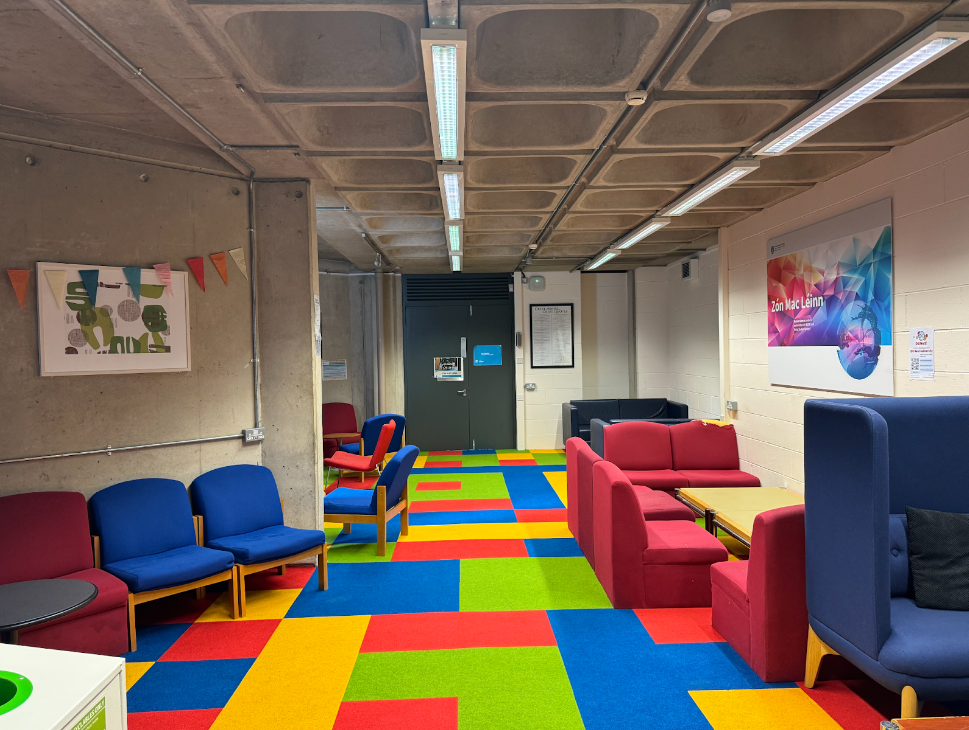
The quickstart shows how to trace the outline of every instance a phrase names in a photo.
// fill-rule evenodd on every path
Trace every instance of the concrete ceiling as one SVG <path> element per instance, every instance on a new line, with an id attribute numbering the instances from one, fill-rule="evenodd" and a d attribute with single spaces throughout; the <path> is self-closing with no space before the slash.
<path id="1" fill-rule="evenodd" d="M 541 241 L 530 270 L 568 270 L 592 256 L 886 50 L 938 12 L 969 9 L 940 0 L 756 0 L 735 3 L 729 22 L 688 24 L 695 1 L 613 2 L 461 0 L 458 24 L 468 32 L 465 272 L 512 271 L 534 242 Z M 404 273 L 443 273 L 449 271 L 419 41 L 428 13 L 423 0 L 288 2 L 284 0 L 142 0 L 119 14 L 117 0 L 70 0 L 71 7 L 192 114 L 256 168 L 258 178 L 309 177 L 316 180 L 319 235 L 327 261 L 342 256 L 364 271 L 374 269 L 374 244 Z M 0 132 L 148 157 L 197 169 L 231 171 L 230 158 L 99 46 L 51 0 L 0 0 Z M 969 115 L 969 43 L 781 157 L 764 161 L 762 168 L 600 269 L 621 270 L 643 265 L 664 265 L 711 243 L 710 234 L 825 180 Z M 627 108 L 623 96 L 652 76 L 679 33 L 691 30 L 658 76 L 646 104 Z M 587 162 L 619 119 L 617 132 L 590 167 Z"/>

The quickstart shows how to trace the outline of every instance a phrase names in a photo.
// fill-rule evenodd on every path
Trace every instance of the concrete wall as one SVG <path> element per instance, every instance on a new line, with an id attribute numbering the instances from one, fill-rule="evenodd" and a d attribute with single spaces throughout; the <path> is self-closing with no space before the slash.
<path id="1" fill-rule="evenodd" d="M 585 335 L 582 341 L 582 373 L 583 399 L 629 398 L 629 345 L 627 276 L 623 273 L 589 273 L 581 275 L 582 319 L 582 329 Z"/>
<path id="2" fill-rule="evenodd" d="M 637 362 L 637 398 L 669 398 L 669 322 L 667 270 L 663 267 L 642 267 L 635 270 L 636 340 Z"/>
<path id="3" fill-rule="evenodd" d="M 765 485 L 784 486 L 803 493 L 803 403 L 809 397 L 827 397 L 828 393 L 770 385 L 767 373 L 766 241 L 772 237 L 828 218 L 887 197 L 893 198 L 894 234 L 894 288 L 895 392 L 898 397 L 969 393 L 969 204 L 969 121 L 963 121 L 872 161 L 734 225 L 725 231 L 728 267 L 724 283 L 727 294 L 728 336 L 725 348 L 729 359 L 727 397 L 739 401 L 739 411 L 731 415 L 739 433 L 742 467 L 760 476 Z M 936 326 L 936 381 L 911 382 L 908 377 L 907 345 L 909 327 Z"/>
<path id="4" fill-rule="evenodd" d="M 246 198 L 244 181 L 0 140 L 0 269 L 31 269 L 26 307 L 21 311 L 5 273 L 0 284 L 0 405 L 0 459 L 240 433 L 254 424 L 250 286 L 230 261 L 228 286 L 224 285 L 207 256 L 241 246 L 248 253 Z M 39 377 L 36 290 L 36 262 L 43 261 L 150 268 L 155 263 L 170 262 L 174 270 L 188 270 L 185 259 L 197 256 L 205 258 L 207 290 L 204 294 L 191 275 L 189 281 L 193 370 L 183 373 L 72 376 L 45 378 Z M 243 446 L 241 440 L 21 463 L 0 467 L 0 494 L 45 490 L 77 490 L 87 495 L 126 478 L 165 476 L 188 483 L 202 472 L 228 463 L 260 463 L 261 445 Z M 28 154 L 39 160 L 34 167 L 24 163 Z"/>
<path id="5" fill-rule="evenodd" d="M 398 413 L 406 416 L 404 405 L 403 334 L 402 280 L 400 274 L 378 273 L 376 291 L 378 318 L 377 316 L 378 410 L 382 413 Z"/>

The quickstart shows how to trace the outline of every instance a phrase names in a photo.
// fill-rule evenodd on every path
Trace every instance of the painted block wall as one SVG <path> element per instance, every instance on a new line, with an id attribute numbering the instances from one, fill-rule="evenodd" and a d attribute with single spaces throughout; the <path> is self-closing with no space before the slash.
<path id="1" fill-rule="evenodd" d="M 844 397 L 840 394 L 770 385 L 768 377 L 767 348 L 766 242 L 771 237 L 812 224 L 890 196 L 893 200 L 894 236 L 894 319 L 896 396 L 964 395 L 969 392 L 969 119 L 953 125 L 909 145 L 894 148 L 889 153 L 724 230 L 723 240 L 728 247 L 726 276 L 728 335 L 725 348 L 728 359 L 726 397 L 738 401 L 739 411 L 729 414 L 738 429 L 742 467 L 758 475 L 766 486 L 784 486 L 803 494 L 803 404 L 810 397 Z M 907 367 L 908 328 L 936 326 L 936 381 L 910 382 Z"/>
<path id="2" fill-rule="evenodd" d="M 582 303 L 582 329 L 585 335 L 582 341 L 582 379 L 584 399 L 629 398 L 629 342 L 627 296 L 627 276 L 623 273 L 587 273 L 580 276 Z"/>

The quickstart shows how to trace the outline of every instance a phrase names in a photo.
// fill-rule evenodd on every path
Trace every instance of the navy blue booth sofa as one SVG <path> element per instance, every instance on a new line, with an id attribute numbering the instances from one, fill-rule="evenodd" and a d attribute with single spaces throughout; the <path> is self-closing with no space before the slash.
<path id="1" fill-rule="evenodd" d="M 648 399 L 619 399 L 573 400 L 563 404 L 563 442 L 573 437 L 579 437 L 591 444 L 591 421 L 596 418 L 608 423 L 624 420 L 651 421 L 672 425 L 690 420 L 687 405 L 662 398 L 650 398 Z"/>
<path id="2" fill-rule="evenodd" d="M 884 687 L 902 695 L 902 717 L 916 717 L 920 700 L 969 700 L 969 612 L 927 609 L 916 607 L 908 558 L 906 507 L 963 513 L 969 512 L 969 471 L 966 467 L 966 436 L 969 432 L 969 397 L 927 397 L 807 400 L 804 417 L 806 591 L 810 626 L 805 686 L 813 687 L 822 656 L 837 652 Z"/>

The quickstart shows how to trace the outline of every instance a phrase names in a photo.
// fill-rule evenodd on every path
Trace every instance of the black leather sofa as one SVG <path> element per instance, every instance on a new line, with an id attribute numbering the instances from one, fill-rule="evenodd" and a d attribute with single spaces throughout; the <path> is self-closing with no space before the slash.
<path id="1" fill-rule="evenodd" d="M 661 398 L 648 399 L 618 399 L 574 400 L 563 404 L 563 439 L 579 437 L 591 444 L 592 440 L 590 423 L 594 419 L 600 419 L 606 423 L 623 420 L 646 420 L 672 424 L 690 421 L 687 405 Z"/>

